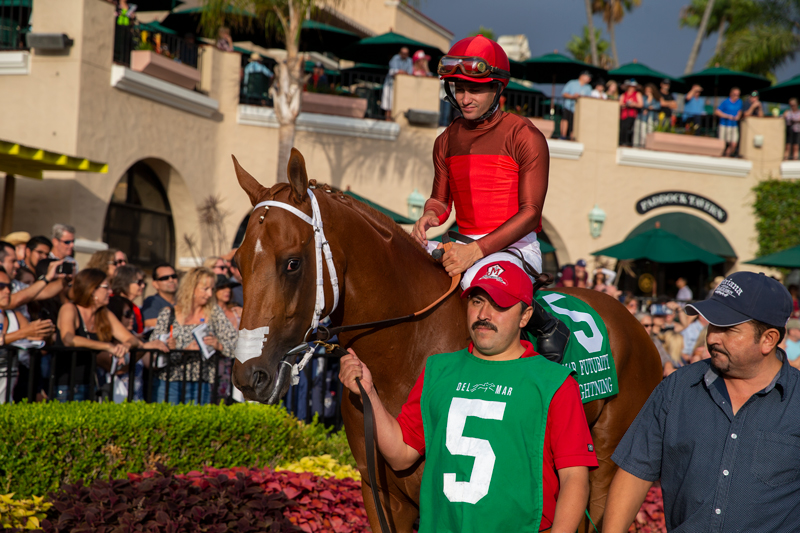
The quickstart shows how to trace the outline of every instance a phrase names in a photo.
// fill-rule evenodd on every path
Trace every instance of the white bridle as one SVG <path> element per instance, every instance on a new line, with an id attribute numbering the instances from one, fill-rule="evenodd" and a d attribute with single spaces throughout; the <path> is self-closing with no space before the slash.
<path id="1" fill-rule="evenodd" d="M 330 277 L 333 293 L 333 304 L 328 316 L 334 312 L 338 305 L 339 297 L 339 290 L 338 279 L 329 243 L 325 238 L 322 219 L 318 203 L 311 188 L 306 190 L 310 198 L 312 207 L 312 216 L 310 217 L 298 209 L 286 203 L 270 200 L 261 202 L 254 206 L 253 212 L 262 207 L 278 207 L 295 215 L 312 226 L 314 232 L 316 269 L 316 301 L 309 332 L 316 330 L 325 307 L 324 278 L 322 257 L 324 256 Z M 267 327 L 254 330 L 240 330 L 240 337 L 239 341 L 244 349 L 240 350 L 237 342 L 236 357 L 243 363 L 249 359 L 260 356 L 268 331 Z M 315 349 L 313 345 L 307 347 L 299 363 L 292 365 L 292 383 L 296 385 L 299 380 L 299 375 L 313 354 Z M 306 338 L 303 343 L 289 352 L 294 352 L 305 345 Z"/>

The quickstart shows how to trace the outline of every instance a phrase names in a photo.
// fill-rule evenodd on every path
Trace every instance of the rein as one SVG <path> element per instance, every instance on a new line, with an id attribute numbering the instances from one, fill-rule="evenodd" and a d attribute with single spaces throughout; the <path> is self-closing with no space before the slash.
<path id="1" fill-rule="evenodd" d="M 307 191 L 311 200 L 312 210 L 312 218 L 287 203 L 269 200 L 261 202 L 254 206 L 253 212 L 262 207 L 276 207 L 286 210 L 312 226 L 314 232 L 316 255 L 316 300 L 310 328 L 306 332 L 302 343 L 289 351 L 282 359 L 274 394 L 282 388 L 277 386 L 282 383 L 289 371 L 287 367 L 291 367 L 292 385 L 299 383 L 299 374 L 313 355 L 316 345 L 322 345 L 337 358 L 346 355 L 346 351 L 336 344 L 327 344 L 328 340 L 341 333 L 356 330 L 390 327 L 413 319 L 424 314 L 433 309 L 455 292 L 461 280 L 461 275 L 452 277 L 450 286 L 446 292 L 426 307 L 409 315 L 364 323 L 327 328 L 318 324 L 325 307 L 324 280 L 322 261 L 323 254 L 327 265 L 334 296 L 333 304 L 329 316 L 334 312 L 338 305 L 339 297 L 338 279 L 329 243 L 325 238 L 322 219 L 318 203 L 312 189 L 308 187 Z M 372 405 L 358 378 L 357 382 L 361 395 L 363 408 L 365 447 L 369 481 L 382 533 L 389 533 L 390 529 L 380 499 L 377 481 L 374 434 L 374 418 Z M 260 353 L 263 342 L 263 335 L 260 331 L 254 335 L 258 342 L 240 356 L 237 350 L 237 358 L 242 362 Z M 286 360 L 303 353 L 300 363 L 292 364 Z M 313 343 L 309 343 L 312 332 L 316 338 Z M 444 245 L 446 251 L 453 245 L 449 242 Z"/>

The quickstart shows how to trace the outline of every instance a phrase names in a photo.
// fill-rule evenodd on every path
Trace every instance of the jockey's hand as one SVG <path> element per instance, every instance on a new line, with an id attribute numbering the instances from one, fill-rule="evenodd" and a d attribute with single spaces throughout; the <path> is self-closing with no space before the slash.
<path id="1" fill-rule="evenodd" d="M 443 265 L 450 276 L 453 277 L 464 272 L 484 256 L 482 251 L 476 241 L 465 245 L 459 244 L 453 245 L 445 254 L 443 260 Z"/>
<path id="2" fill-rule="evenodd" d="M 416 222 L 412 231 L 412 235 L 423 247 L 427 245 L 427 240 L 426 231 L 431 227 L 436 227 L 440 225 L 438 217 L 433 211 L 426 211 L 420 219 Z"/>
<path id="3" fill-rule="evenodd" d="M 339 378 L 342 384 L 355 394 L 360 396 L 360 391 L 358 385 L 355 380 L 359 378 L 366 394 L 370 394 L 373 389 L 373 383 L 371 373 L 367 367 L 356 355 L 351 347 L 346 355 L 340 359 L 340 371 Z"/>

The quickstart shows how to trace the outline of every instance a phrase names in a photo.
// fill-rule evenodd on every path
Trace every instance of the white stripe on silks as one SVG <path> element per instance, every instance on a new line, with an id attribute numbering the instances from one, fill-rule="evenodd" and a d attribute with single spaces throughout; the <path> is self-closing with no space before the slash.
<path id="1" fill-rule="evenodd" d="M 249 360 L 261 356 L 264 344 L 268 341 L 269 327 L 265 326 L 251 330 L 245 329 L 240 329 L 235 352 L 236 359 L 243 363 Z"/>

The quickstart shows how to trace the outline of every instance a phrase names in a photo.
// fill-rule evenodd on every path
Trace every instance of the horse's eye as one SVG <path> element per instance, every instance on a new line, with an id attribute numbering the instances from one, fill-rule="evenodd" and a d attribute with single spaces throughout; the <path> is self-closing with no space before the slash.
<path id="1" fill-rule="evenodd" d="M 286 270 L 290 272 L 298 270 L 300 266 L 300 260 L 298 259 L 290 259 L 287 263 Z"/>

